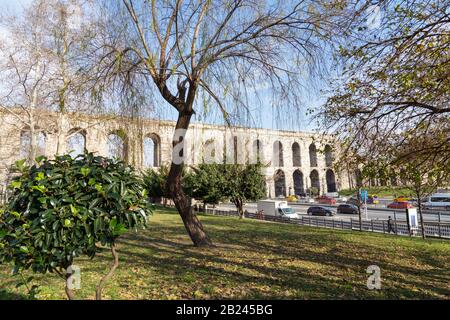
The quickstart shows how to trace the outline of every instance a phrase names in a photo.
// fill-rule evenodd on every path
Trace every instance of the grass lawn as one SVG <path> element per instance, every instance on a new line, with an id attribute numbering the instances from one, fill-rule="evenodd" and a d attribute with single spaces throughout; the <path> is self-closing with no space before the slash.
<path id="1" fill-rule="evenodd" d="M 206 249 L 193 248 L 178 214 L 169 210 L 158 210 L 151 219 L 150 227 L 146 231 L 128 234 L 119 241 L 120 266 L 104 291 L 104 299 L 327 299 L 411 299 L 450 299 L 450 242 L 442 240 L 423 240 L 367 233 L 351 232 L 269 223 L 251 220 L 241 221 L 237 218 L 202 216 L 201 220 L 217 247 Z M 75 293 L 78 299 L 94 299 L 95 284 L 106 271 L 111 259 L 108 250 L 104 250 L 94 260 L 78 259 L 75 263 L 81 267 L 82 288 Z M 34 283 L 39 284 L 41 289 L 38 299 L 65 299 L 63 283 L 56 275 L 36 276 Z M 16 279 L 9 276 L 11 266 L 3 265 L 0 269 L 0 299 L 23 299 L 25 290 L 15 288 Z M 378 265 L 381 269 L 382 289 L 378 291 L 367 290 L 366 284 L 368 276 L 366 270 L 369 265 Z"/>
<path id="2" fill-rule="evenodd" d="M 391 187 L 370 187 L 372 188 L 365 187 L 361 188 L 368 190 L 369 194 L 374 194 L 382 198 L 390 197 L 394 198 L 400 196 L 410 196 L 415 197 L 411 194 L 413 194 L 410 189 L 402 187 L 395 187 L 389 186 Z M 345 190 L 342 190 L 338 192 L 342 196 L 350 196 L 354 195 L 359 191 L 356 189 L 349 189 Z"/>

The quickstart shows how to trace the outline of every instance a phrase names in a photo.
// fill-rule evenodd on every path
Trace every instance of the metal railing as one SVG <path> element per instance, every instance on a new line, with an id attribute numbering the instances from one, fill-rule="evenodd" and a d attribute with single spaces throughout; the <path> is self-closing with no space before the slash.
<path id="1" fill-rule="evenodd" d="M 383 219 L 362 220 L 360 225 L 359 219 L 352 219 L 348 220 L 325 217 L 309 216 L 301 216 L 301 218 L 291 218 L 276 216 L 264 215 L 246 212 L 245 215 L 246 218 L 262 220 L 283 223 L 316 227 L 337 229 L 346 230 L 358 230 L 381 233 L 388 233 L 406 236 L 422 236 L 421 227 L 410 231 L 406 221 L 393 221 L 390 229 L 387 221 Z M 450 239 L 450 223 L 436 222 L 424 222 L 425 236 L 432 237 Z M 203 212 L 207 214 L 226 216 L 239 216 L 238 211 L 226 210 L 195 208 L 196 212 Z"/>

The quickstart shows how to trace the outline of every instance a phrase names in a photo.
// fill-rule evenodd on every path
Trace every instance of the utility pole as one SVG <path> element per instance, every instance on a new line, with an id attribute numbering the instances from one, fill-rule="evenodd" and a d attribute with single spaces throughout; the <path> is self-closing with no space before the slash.
<path id="1" fill-rule="evenodd" d="M 361 188 L 358 188 L 358 192 L 357 196 L 358 206 L 359 224 L 359 228 L 361 232 L 362 230 L 362 223 L 361 206 Z"/>

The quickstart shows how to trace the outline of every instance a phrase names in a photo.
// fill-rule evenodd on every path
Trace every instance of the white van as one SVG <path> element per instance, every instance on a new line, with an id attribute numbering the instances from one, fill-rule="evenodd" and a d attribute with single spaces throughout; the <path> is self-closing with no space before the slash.
<path id="1" fill-rule="evenodd" d="M 281 217 L 294 218 L 298 219 L 299 218 L 298 214 L 294 212 L 292 208 L 288 206 L 288 202 L 286 201 L 272 200 L 260 200 L 262 201 L 258 201 L 257 208 L 258 212 L 264 211 L 264 215 Z"/>
<path id="2" fill-rule="evenodd" d="M 436 193 L 427 198 L 426 198 L 424 202 L 422 202 L 422 205 L 424 209 L 441 209 L 450 210 L 450 193 Z"/>

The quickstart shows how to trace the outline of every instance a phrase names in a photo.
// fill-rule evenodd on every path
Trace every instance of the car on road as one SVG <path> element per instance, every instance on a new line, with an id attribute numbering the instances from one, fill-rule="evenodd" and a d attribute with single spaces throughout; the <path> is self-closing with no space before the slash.
<path id="1" fill-rule="evenodd" d="M 329 204 L 331 205 L 336 204 L 336 199 L 333 198 L 328 196 L 320 196 L 315 199 L 317 203 L 322 204 Z"/>
<path id="2" fill-rule="evenodd" d="M 407 201 L 411 200 L 411 198 L 404 196 L 400 196 L 398 197 L 397 197 L 392 201 L 397 202 L 409 202 Z"/>
<path id="3" fill-rule="evenodd" d="M 407 202 L 393 202 L 389 204 L 388 203 L 387 208 L 394 209 L 407 209 L 414 208 L 414 207 L 411 203 Z"/>
<path id="4" fill-rule="evenodd" d="M 342 213 L 347 214 L 359 214 L 358 207 L 352 204 L 342 204 L 337 207 L 337 213 L 340 214 Z"/>
<path id="5" fill-rule="evenodd" d="M 367 204 L 379 204 L 379 201 L 377 196 L 373 195 L 369 195 L 367 199 Z"/>
<path id="6" fill-rule="evenodd" d="M 298 200 L 297 196 L 293 195 L 290 196 L 285 199 L 285 201 L 292 202 L 297 202 Z"/>
<path id="7" fill-rule="evenodd" d="M 422 203 L 422 207 L 425 209 L 441 209 L 450 210 L 450 194 L 448 193 L 436 193 L 425 199 Z"/>
<path id="8" fill-rule="evenodd" d="M 301 198 L 297 201 L 300 203 L 304 203 L 308 204 L 310 203 L 314 203 L 314 199 L 313 198 L 305 197 L 303 198 Z"/>
<path id="9" fill-rule="evenodd" d="M 307 211 L 307 214 L 313 216 L 334 216 L 336 213 L 332 210 L 331 209 L 319 206 L 311 206 L 313 207 L 309 207 Z"/>

